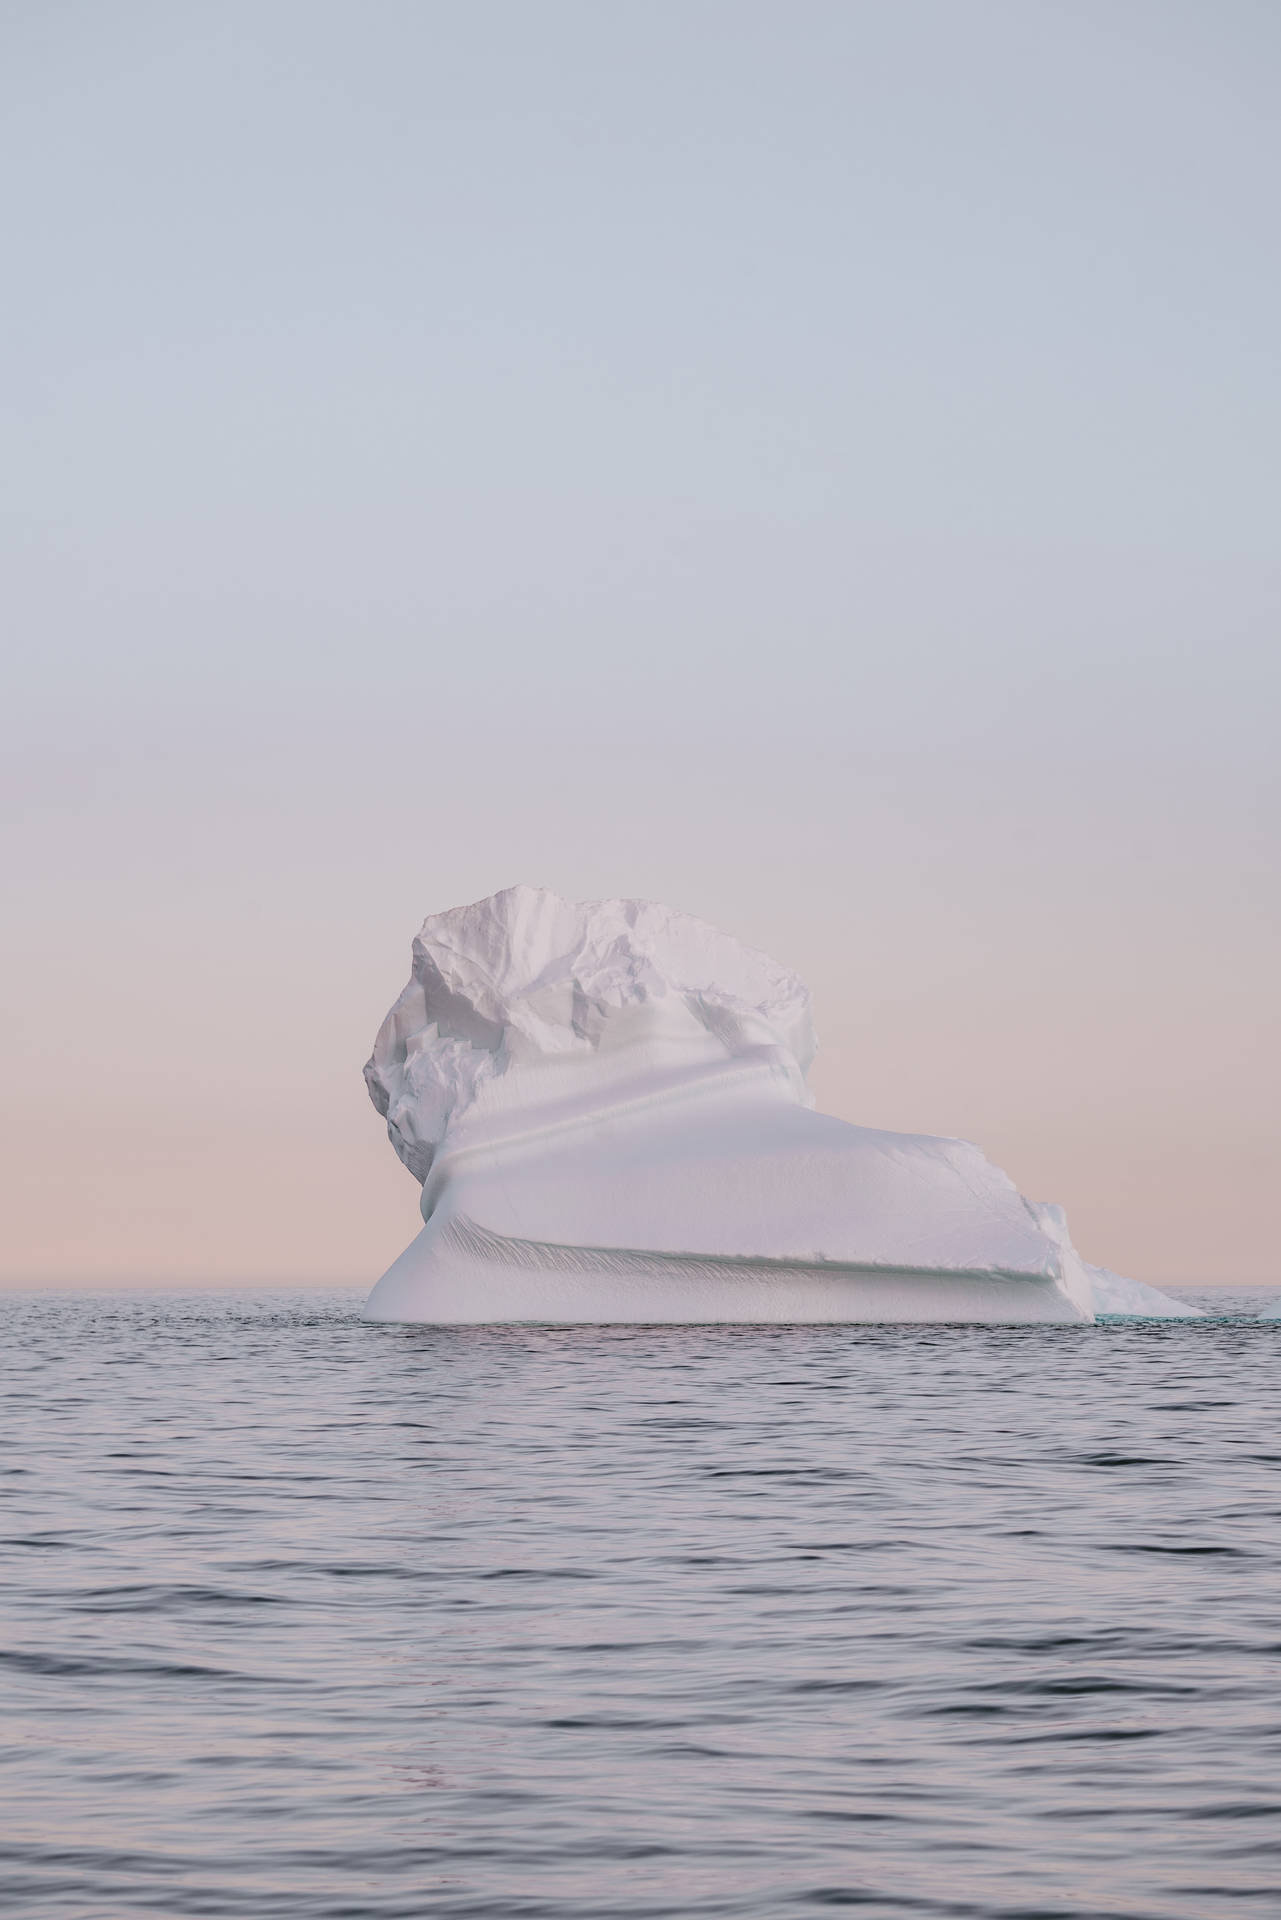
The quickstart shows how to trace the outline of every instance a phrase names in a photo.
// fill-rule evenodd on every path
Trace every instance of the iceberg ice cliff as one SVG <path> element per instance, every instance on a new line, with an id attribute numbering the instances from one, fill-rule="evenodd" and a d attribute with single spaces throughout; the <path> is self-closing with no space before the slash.
<path id="1" fill-rule="evenodd" d="M 380 1029 L 365 1079 L 399 1157 L 422 1184 L 423 1230 L 372 1290 L 367 1312 L 377 1319 L 432 1323 L 1089 1322 L 1098 1313 L 1190 1314 L 1196 1311 L 1084 1262 L 1072 1247 L 1061 1209 L 1030 1202 L 969 1142 L 865 1129 L 813 1111 L 805 1077 L 815 1049 L 809 992 L 793 973 L 699 920 L 655 903 L 624 900 L 572 903 L 544 890 L 521 886 L 427 919 L 413 945 L 413 975 Z"/>

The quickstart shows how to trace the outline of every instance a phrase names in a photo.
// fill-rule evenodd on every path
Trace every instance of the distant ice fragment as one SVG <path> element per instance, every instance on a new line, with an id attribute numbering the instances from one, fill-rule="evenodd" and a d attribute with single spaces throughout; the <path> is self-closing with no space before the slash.
<path id="1" fill-rule="evenodd" d="M 427 919 L 413 944 L 413 975 L 383 1024 L 364 1073 L 397 1153 L 422 1185 L 423 1230 L 374 1288 L 367 1309 L 372 1318 L 431 1323 L 1089 1322 L 1097 1311 L 1194 1312 L 1080 1260 L 1060 1209 L 1031 1203 L 969 1142 L 867 1129 L 813 1112 L 805 1077 L 815 1049 L 809 992 L 792 972 L 699 920 L 655 903 L 624 900 L 572 903 L 542 889 L 517 887 Z M 1141 1309 L 1101 1303 L 1143 1297 Z"/>

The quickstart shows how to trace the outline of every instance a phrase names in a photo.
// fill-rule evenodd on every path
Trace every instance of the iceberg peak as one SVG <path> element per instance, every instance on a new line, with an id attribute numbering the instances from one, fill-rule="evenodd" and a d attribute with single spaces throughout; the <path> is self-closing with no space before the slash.
<path id="1" fill-rule="evenodd" d="M 774 1079 L 779 1095 L 808 1103 L 805 1078 L 815 1050 L 809 991 L 794 973 L 693 916 L 653 902 L 619 899 L 572 903 L 543 888 L 517 885 L 470 905 L 428 917 L 413 943 L 412 977 L 382 1025 L 364 1076 L 399 1157 L 421 1182 L 443 1143 L 480 1126 L 492 1144 L 504 1117 L 552 1107 L 585 1116 L 660 1083 L 669 1088 L 747 1063 Z"/>

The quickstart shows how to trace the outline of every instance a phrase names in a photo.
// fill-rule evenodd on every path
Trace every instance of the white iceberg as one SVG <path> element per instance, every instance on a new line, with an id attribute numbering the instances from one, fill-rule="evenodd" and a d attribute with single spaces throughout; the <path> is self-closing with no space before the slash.
<path id="1" fill-rule="evenodd" d="M 808 990 L 794 974 L 701 921 L 655 903 L 621 900 L 578 903 L 523 885 L 428 919 L 413 944 L 413 976 L 382 1025 L 364 1075 L 399 1157 L 422 1184 L 423 1230 L 375 1286 L 366 1311 L 375 1319 L 423 1323 L 1091 1322 L 1097 1312 L 1184 1314 L 1195 1310 L 1086 1264 L 1072 1247 L 1061 1209 L 1027 1201 L 975 1146 L 959 1140 L 876 1131 L 813 1112 L 805 1077 L 815 1046 Z"/>

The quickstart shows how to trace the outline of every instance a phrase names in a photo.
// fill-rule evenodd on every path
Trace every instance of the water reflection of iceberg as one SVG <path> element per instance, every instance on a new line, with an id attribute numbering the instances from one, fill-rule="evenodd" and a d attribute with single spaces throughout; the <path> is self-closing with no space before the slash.
<path id="1" fill-rule="evenodd" d="M 436 1323 L 1090 1322 L 1096 1313 L 1187 1315 L 1196 1310 L 1086 1264 L 1072 1247 L 1060 1208 L 1028 1202 L 973 1144 L 877 1131 L 813 1112 L 805 1078 L 815 1047 L 808 991 L 794 974 L 697 919 L 638 900 L 570 903 L 545 890 L 517 887 L 427 920 L 413 945 L 413 976 L 380 1030 L 365 1078 L 399 1156 L 423 1184 L 424 1229 L 376 1285 L 367 1310 L 376 1319 Z"/>

